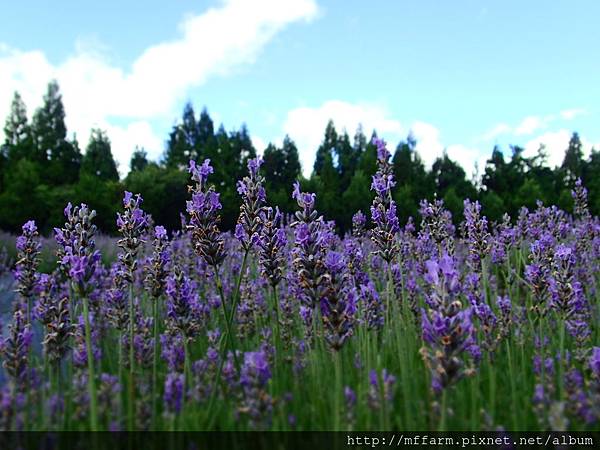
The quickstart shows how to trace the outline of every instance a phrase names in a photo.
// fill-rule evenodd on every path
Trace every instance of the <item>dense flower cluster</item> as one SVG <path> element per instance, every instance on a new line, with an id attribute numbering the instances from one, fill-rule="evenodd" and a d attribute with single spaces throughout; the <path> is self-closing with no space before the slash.
<path id="1" fill-rule="evenodd" d="M 373 143 L 377 146 L 377 159 L 378 169 L 372 180 L 371 188 L 376 194 L 371 207 L 371 217 L 375 227 L 371 232 L 371 238 L 377 247 L 377 252 L 386 262 L 390 263 L 397 255 L 399 251 L 399 245 L 396 236 L 400 230 L 399 223 L 396 211 L 396 204 L 392 197 L 392 189 L 395 185 L 392 166 L 389 160 L 391 156 L 384 141 L 376 138 Z"/>
<path id="2" fill-rule="evenodd" d="M 263 186 L 264 182 L 264 178 L 259 173 L 260 166 L 262 165 L 262 158 L 258 157 L 248 161 L 248 167 L 249 175 L 238 181 L 237 189 L 243 200 L 240 209 L 240 214 L 235 229 L 235 236 L 240 242 L 242 247 L 246 252 L 250 249 L 259 237 L 260 228 L 262 224 L 261 217 L 263 206 L 266 201 L 266 192 Z"/>
<path id="3" fill-rule="evenodd" d="M 85 205 L 65 207 L 66 224 L 54 230 L 58 260 L 56 270 L 38 264 L 42 241 L 34 221 L 27 221 L 16 241 L 17 255 L 12 273 L 6 258 L 0 254 L 0 276 L 7 286 L 0 299 L 11 301 L 12 319 L 0 328 L 0 429 L 165 430 L 420 429 L 500 429 L 525 427 L 543 430 L 592 429 L 600 423 L 599 271 L 600 263 L 600 220 L 589 212 L 586 190 L 580 180 L 573 181 L 573 214 L 539 202 L 533 209 L 522 208 L 518 217 L 503 216 L 501 222 L 489 222 L 479 202 L 464 201 L 464 221 L 455 221 L 440 198 L 421 201 L 419 223 L 412 219 L 400 226 L 392 193 L 395 182 L 389 153 L 383 141 L 375 139 L 369 151 L 376 151 L 377 169 L 371 184 L 374 197 L 369 219 L 360 211 L 354 215 L 352 232 L 344 236 L 316 210 L 316 194 L 302 191 L 300 181 L 293 185 L 292 196 L 299 208 L 288 217 L 276 205 L 268 206 L 260 158 L 248 158 L 248 174 L 237 184 L 242 206 L 235 230 L 223 233 L 219 227 L 221 205 L 217 188 L 207 182 L 213 170 L 209 160 L 188 165 L 193 183 L 181 230 L 167 230 L 141 210 L 142 196 L 126 192 L 117 221 L 119 240 L 96 236 L 95 212 Z M 101 239 L 108 241 L 101 259 Z M 304 186 L 319 186 L 306 179 Z"/>
<path id="4" fill-rule="evenodd" d="M 218 227 L 220 220 L 219 211 L 222 207 L 219 198 L 219 194 L 215 190 L 214 186 L 209 186 L 207 178 L 214 171 L 208 158 L 199 167 L 194 160 L 190 161 L 188 170 L 195 185 L 189 187 L 192 197 L 187 203 L 186 208 L 191 220 L 187 228 L 192 232 L 192 243 L 197 254 L 212 266 L 217 266 L 222 263 L 225 257 L 224 240 Z"/>
<path id="5" fill-rule="evenodd" d="M 430 260 L 426 262 L 427 272 L 424 279 L 430 288 L 425 298 L 428 308 L 422 314 L 422 320 L 423 338 L 425 345 L 422 350 L 423 357 L 431 370 L 432 382 L 432 388 L 437 394 L 466 375 L 472 374 L 474 370 L 465 363 L 465 356 L 470 357 L 478 354 L 474 336 L 474 327 L 471 320 L 471 308 L 464 309 L 460 300 L 461 287 L 455 261 L 448 254 L 437 260 Z"/>
<path id="6" fill-rule="evenodd" d="M 100 259 L 100 252 L 95 249 L 95 242 L 96 226 L 92 223 L 96 215 L 96 210 L 90 210 L 86 204 L 73 207 L 70 202 L 63 211 L 67 221 L 62 229 L 56 228 L 54 230 L 56 241 L 58 245 L 57 256 L 59 260 L 61 270 L 69 277 L 73 285 L 81 295 L 87 295 L 93 287 L 88 283 L 96 272 Z"/>

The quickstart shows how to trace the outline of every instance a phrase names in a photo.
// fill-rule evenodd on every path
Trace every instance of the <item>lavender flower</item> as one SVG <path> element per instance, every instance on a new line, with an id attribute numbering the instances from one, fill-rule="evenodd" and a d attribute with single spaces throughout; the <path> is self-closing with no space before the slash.
<path id="1" fill-rule="evenodd" d="M 64 211 L 67 221 L 62 229 L 54 228 L 55 238 L 58 245 L 57 255 L 62 273 L 71 279 L 73 287 L 77 290 L 80 297 L 87 296 L 93 287 L 89 282 L 97 270 L 100 259 L 100 253 L 95 250 L 95 239 L 96 227 L 92 222 L 96 215 L 96 210 L 90 210 L 86 203 L 73 207 L 69 202 Z"/>
<path id="2" fill-rule="evenodd" d="M 281 227 L 282 216 L 278 208 L 274 211 L 270 207 L 261 212 L 260 218 L 262 224 L 259 238 L 257 240 L 259 251 L 259 260 L 262 276 L 267 279 L 272 287 L 276 287 L 282 279 L 285 262 L 285 258 L 283 251 L 287 243 L 287 239 L 285 229 Z"/>
<path id="3" fill-rule="evenodd" d="M 510 249 L 515 246 L 517 238 L 517 232 L 514 227 L 511 226 L 509 214 L 504 214 L 501 223 L 497 225 L 495 233 L 492 239 L 490 251 L 492 263 L 500 264 L 506 261 L 509 255 Z M 508 276 L 511 277 L 513 273 L 509 273 Z"/>
<path id="4" fill-rule="evenodd" d="M 34 221 L 27 221 L 22 228 L 22 234 L 16 239 L 17 257 L 15 268 L 16 291 L 27 306 L 27 322 L 31 323 L 32 306 L 31 304 L 36 282 L 36 273 L 39 263 L 39 255 L 41 246 L 38 240 L 38 232 Z"/>
<path id="5" fill-rule="evenodd" d="M 463 309 L 459 297 L 461 290 L 454 259 L 445 254 L 440 260 L 433 259 L 426 262 L 427 272 L 425 276 L 425 280 L 429 287 L 426 297 L 426 301 L 429 307 L 427 311 L 422 311 L 422 328 L 425 345 L 420 351 L 427 366 L 431 371 L 433 391 L 438 394 L 444 389 L 458 381 L 463 377 L 473 373 L 473 369 L 467 366 L 464 360 L 464 355 L 471 352 L 471 347 L 475 347 L 474 328 L 471 321 L 471 309 Z"/>
<path id="6" fill-rule="evenodd" d="M 325 338 L 331 349 L 335 351 L 340 351 L 345 342 L 353 333 L 353 327 L 355 319 L 357 298 L 353 285 L 349 286 L 343 282 L 347 276 L 344 272 L 345 262 L 341 254 L 331 250 L 327 255 L 324 262 L 326 273 L 323 280 L 324 290 L 321 300 L 321 315 L 325 331 Z"/>
<path id="7" fill-rule="evenodd" d="M 365 307 L 364 311 L 365 315 L 364 319 L 369 329 L 379 330 L 383 327 L 385 318 L 384 316 L 385 312 L 385 305 L 381 299 L 374 285 L 370 280 L 366 284 L 362 284 L 360 287 L 361 300 Z"/>
<path id="8" fill-rule="evenodd" d="M 546 233 L 530 245 L 531 252 L 529 256 L 531 263 L 525 267 L 525 277 L 529 284 L 533 294 L 534 305 L 532 307 L 535 313 L 540 317 L 544 316 L 548 307 L 548 303 L 549 291 L 548 286 L 553 260 L 553 255 L 555 243 L 555 239 L 551 234 Z"/>
<path id="9" fill-rule="evenodd" d="M 169 415 L 177 415 L 181 411 L 184 395 L 184 375 L 182 374 L 170 372 L 165 379 L 164 396 L 163 396 L 165 407 L 165 412 Z"/>
<path id="10" fill-rule="evenodd" d="M 166 284 L 166 280 L 168 272 L 167 267 L 170 262 L 170 253 L 168 247 L 168 236 L 165 228 L 161 226 L 156 226 L 154 230 L 154 237 L 152 245 L 153 252 L 146 270 L 146 275 L 145 279 L 147 288 L 154 300 L 158 299 L 164 292 Z"/>
<path id="11" fill-rule="evenodd" d="M 238 193 L 242 196 L 242 203 L 240 207 L 240 213 L 235 230 L 235 236 L 240 242 L 244 251 L 249 251 L 253 244 L 257 241 L 262 223 L 260 216 L 266 200 L 266 193 L 263 186 L 265 178 L 258 173 L 263 161 L 261 157 L 257 157 L 248 161 L 248 167 L 249 175 L 238 181 L 237 186 Z"/>
<path id="12" fill-rule="evenodd" d="M 432 256 L 440 257 L 445 253 L 451 255 L 454 253 L 454 235 L 455 229 L 452 223 L 452 215 L 444 206 L 444 201 L 436 198 L 432 204 L 422 199 L 419 211 L 422 218 L 421 227 L 419 234 L 419 240 L 432 240 L 437 247 L 437 255 L 429 255 Z"/>
<path id="13" fill-rule="evenodd" d="M 396 212 L 396 205 L 392 197 L 392 189 L 395 185 L 392 167 L 389 161 L 390 155 L 383 140 L 375 139 L 373 143 L 377 146 L 378 160 L 377 158 L 378 168 L 377 172 L 373 177 L 371 188 L 376 194 L 371 207 L 371 212 L 372 220 L 375 226 L 371 234 L 371 238 L 377 247 L 376 254 L 381 255 L 384 260 L 389 263 L 396 257 L 399 251 L 399 245 L 396 236 L 400 229 L 398 218 Z"/>
<path id="14" fill-rule="evenodd" d="M 349 429 L 353 427 L 356 421 L 355 407 L 357 400 L 356 393 L 348 386 L 344 386 L 344 394 L 346 410 L 346 422 L 348 423 Z"/>
<path id="15" fill-rule="evenodd" d="M 117 226 L 119 231 L 123 237 L 118 242 L 118 246 L 124 251 L 119 254 L 119 260 L 125 270 L 124 277 L 131 284 L 134 280 L 134 275 L 137 265 L 137 261 L 136 257 L 141 246 L 144 242 L 143 238 L 148 224 L 148 217 L 140 207 L 143 200 L 140 194 L 136 194 L 135 198 L 131 192 L 125 191 L 123 202 L 125 212 L 117 214 Z"/>
<path id="16" fill-rule="evenodd" d="M 27 321 L 25 314 L 21 309 L 16 309 L 13 315 L 13 322 L 9 327 L 9 333 L 7 337 L 3 339 L 0 351 L 4 359 L 3 366 L 19 392 L 24 392 L 28 386 L 28 360 L 29 352 L 31 347 L 33 334 L 31 330 L 31 326 Z"/>
<path id="17" fill-rule="evenodd" d="M 471 202 L 468 198 L 464 202 L 465 229 L 467 244 L 469 251 L 468 261 L 471 267 L 474 271 L 481 272 L 482 268 L 482 263 L 490 249 L 490 244 L 491 236 L 488 230 L 488 225 L 487 218 L 481 215 L 481 205 L 477 202 Z"/>
<path id="18" fill-rule="evenodd" d="M 70 314 L 68 306 L 69 301 L 68 297 L 63 297 L 48 307 L 45 313 L 46 323 L 45 321 L 46 330 L 43 342 L 44 352 L 51 364 L 59 364 L 61 360 L 68 350 L 71 336 L 73 335 L 73 327 L 70 318 Z"/>
<path id="19" fill-rule="evenodd" d="M 393 403 L 394 393 L 394 389 L 396 381 L 396 377 L 390 373 L 384 368 L 381 372 L 381 378 L 374 369 L 369 372 L 369 377 L 368 406 L 375 411 L 380 409 L 385 404 L 390 405 Z"/>
<path id="20" fill-rule="evenodd" d="M 575 217 L 579 219 L 584 221 L 590 219 L 590 214 L 588 206 L 588 193 L 587 189 L 583 185 L 582 179 L 578 178 L 575 182 L 575 186 L 571 193 L 574 203 L 574 213 Z"/>
<path id="21" fill-rule="evenodd" d="M 219 211 L 222 207 L 219 199 L 219 195 L 215 190 L 214 186 L 207 186 L 207 178 L 209 174 L 213 173 L 213 169 L 210 165 L 210 160 L 206 159 L 202 165 L 198 167 L 195 162 L 191 159 L 188 171 L 192 174 L 191 178 L 196 184 L 187 188 L 192 193 L 192 199 L 187 202 L 186 209 L 190 217 L 190 223 L 186 228 L 191 231 L 193 245 L 196 252 L 209 266 L 219 266 L 225 258 L 224 241 L 218 226 L 220 219 Z"/>
<path id="22" fill-rule="evenodd" d="M 172 334 L 179 334 L 186 340 L 191 340 L 200 331 L 202 310 L 197 295 L 189 278 L 178 269 L 174 274 L 169 276 L 167 279 L 166 291 L 167 295 L 167 329 Z"/>
<path id="23" fill-rule="evenodd" d="M 575 338 L 577 345 L 580 359 L 585 358 L 585 352 L 586 342 L 591 335 L 591 331 L 589 327 L 589 310 L 587 301 L 580 283 L 575 277 L 575 269 L 576 259 L 572 247 L 562 244 L 557 247 L 555 252 L 552 267 L 552 275 L 549 281 L 549 288 L 551 295 L 551 306 L 558 314 L 560 318 L 566 322 L 567 329 L 571 335 Z"/>
<path id="24" fill-rule="evenodd" d="M 366 221 L 367 219 L 365 215 L 362 211 L 359 211 L 353 215 L 352 220 L 352 226 L 353 224 L 352 232 L 353 236 L 358 238 L 364 236 L 365 232 Z"/>
<path id="25" fill-rule="evenodd" d="M 273 408 L 273 401 L 266 390 L 266 386 L 271 377 L 271 373 L 267 356 L 263 350 L 258 352 L 248 352 L 244 354 L 244 362 L 241 369 L 240 380 L 240 385 L 244 393 L 243 402 L 237 411 L 248 416 L 251 428 L 256 428 L 265 427 L 270 424 L 271 416 Z"/>
<path id="26" fill-rule="evenodd" d="M 292 252 L 293 260 L 293 265 L 298 277 L 298 282 L 302 289 L 302 301 L 312 309 L 316 306 L 322 295 L 322 284 L 325 271 L 323 261 L 325 250 L 327 246 L 327 238 L 322 219 L 314 208 L 316 195 L 312 193 L 301 193 L 298 181 L 294 185 L 293 197 L 302 211 L 296 211 L 296 221 L 292 223 L 295 235 L 294 248 Z"/>

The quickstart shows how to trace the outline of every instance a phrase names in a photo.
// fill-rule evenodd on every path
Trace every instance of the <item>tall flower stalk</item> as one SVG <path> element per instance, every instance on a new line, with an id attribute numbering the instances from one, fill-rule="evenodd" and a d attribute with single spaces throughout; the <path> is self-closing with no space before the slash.
<path id="1" fill-rule="evenodd" d="M 296 281 L 300 288 L 299 292 L 301 304 L 300 313 L 305 325 L 305 336 L 309 342 L 313 338 L 314 310 L 319 304 L 323 294 L 326 271 L 324 261 L 329 242 L 327 229 L 322 217 L 318 213 L 315 207 L 316 194 L 301 192 L 299 183 L 295 182 L 292 195 L 301 209 L 295 213 L 295 220 L 291 225 L 294 230 L 294 246 L 291 254 L 293 267 L 295 271 Z"/>
<path id="2" fill-rule="evenodd" d="M 98 430 L 98 421 L 96 379 L 94 357 L 92 347 L 92 336 L 89 297 L 94 287 L 91 281 L 99 268 L 100 258 L 100 252 L 95 249 L 95 239 L 96 227 L 92 222 L 96 214 L 95 210 L 90 210 L 88 206 L 84 204 L 74 207 L 69 203 L 64 211 L 67 221 L 63 229 L 55 229 L 55 238 L 59 246 L 58 254 L 63 272 L 67 274 L 71 282 L 71 288 L 77 298 L 81 300 L 83 307 L 83 318 L 85 333 L 85 344 L 87 359 L 88 374 L 87 378 L 90 413 L 90 427 L 92 431 Z M 71 309 L 74 318 L 75 305 L 72 301 Z"/>
<path id="3" fill-rule="evenodd" d="M 431 387 L 437 398 L 441 397 L 441 405 L 437 402 L 436 407 L 441 409 L 439 429 L 444 432 L 446 428 L 447 394 L 448 388 L 465 376 L 473 373 L 474 369 L 464 360 L 477 351 L 474 338 L 474 328 L 471 321 L 471 308 L 463 309 L 460 298 L 461 290 L 458 273 L 454 259 L 445 254 L 440 260 L 433 259 L 426 262 L 427 271 L 425 275 L 425 280 L 428 285 L 428 290 L 425 298 L 429 309 L 422 311 L 422 329 L 424 345 L 420 350 L 426 365 L 430 370 L 431 376 Z"/>
<path id="4" fill-rule="evenodd" d="M 140 248 L 144 242 L 143 237 L 148 223 L 148 219 L 146 215 L 140 207 L 143 200 L 139 193 L 134 197 L 131 192 L 126 191 L 123 200 L 124 212 L 117 215 L 117 226 L 122 238 L 117 242 L 122 251 L 119 255 L 119 261 L 123 270 L 123 278 L 129 285 L 129 297 L 128 301 L 129 309 L 129 378 L 128 418 L 130 430 L 134 428 L 135 356 L 134 338 L 135 334 L 135 329 L 134 298 L 133 287 L 135 272 L 137 268 L 137 255 Z"/>
<path id="5" fill-rule="evenodd" d="M 287 241 L 285 230 L 281 225 L 282 216 L 278 209 L 267 207 L 261 213 L 260 218 L 262 224 L 260 234 L 257 240 L 257 244 L 259 251 L 259 262 L 262 276 L 268 281 L 271 288 L 275 312 L 277 336 L 277 341 L 280 342 L 281 338 L 281 320 L 279 310 L 279 302 L 277 292 L 277 287 L 282 279 L 285 266 L 285 257 L 284 252 Z"/>
<path id="6" fill-rule="evenodd" d="M 170 260 L 170 255 L 168 247 L 168 238 L 166 229 L 162 226 L 156 226 L 154 229 L 154 238 L 152 244 L 153 252 L 149 262 L 146 268 L 146 278 L 145 276 L 146 287 L 152 298 L 153 322 L 153 343 L 154 347 L 153 356 L 152 381 L 152 405 L 153 423 L 156 424 L 157 396 L 157 372 L 159 349 L 159 302 L 165 291 L 167 276 L 168 275 L 167 266 Z"/>
<path id="7" fill-rule="evenodd" d="M 372 180 L 371 188 L 376 194 L 371 207 L 371 216 L 374 227 L 371 231 L 371 238 L 377 249 L 375 253 L 382 257 L 386 261 L 388 271 L 386 316 L 388 320 L 391 313 L 393 285 L 392 265 L 401 250 L 397 237 L 400 230 L 399 222 L 396 211 L 396 205 L 392 195 L 392 190 L 396 183 L 394 179 L 393 168 L 389 160 L 391 156 L 383 140 L 375 138 L 373 142 L 377 148 L 377 171 Z"/>
<path id="8" fill-rule="evenodd" d="M 37 276 L 36 272 L 39 265 L 39 255 L 41 246 L 38 238 L 39 234 L 35 222 L 31 220 L 25 223 L 22 228 L 22 234 L 18 237 L 16 242 L 17 254 L 17 261 L 15 267 L 15 271 L 16 291 L 19 295 L 21 300 L 25 303 L 26 311 L 26 320 L 29 325 L 32 321 L 32 302 Z"/>
<path id="9" fill-rule="evenodd" d="M 389 160 L 391 155 L 387 149 L 384 141 L 376 138 L 373 143 L 377 146 L 377 163 L 378 169 L 372 180 L 371 190 L 375 191 L 375 196 L 371 209 L 371 215 L 374 227 L 371 233 L 371 239 L 377 248 L 376 253 L 380 255 L 389 265 L 395 259 L 399 252 L 400 248 L 397 239 L 397 234 L 400 230 L 398 218 L 396 212 L 396 205 L 392 195 L 392 190 L 395 185 L 392 166 Z"/>
<path id="10" fill-rule="evenodd" d="M 208 184 L 208 177 L 214 170 L 210 163 L 210 159 L 206 159 L 199 167 L 194 160 L 190 160 L 188 171 L 194 184 L 187 187 L 192 199 L 186 202 L 186 209 L 190 218 L 189 223 L 186 227 L 191 233 L 192 244 L 196 253 L 208 266 L 213 268 L 226 327 L 222 342 L 228 342 L 233 349 L 232 321 L 235 315 L 228 313 L 222 282 L 220 278 L 219 269 L 226 256 L 223 236 L 219 228 L 221 217 L 219 212 L 222 207 L 219 197 L 214 186 Z M 222 371 L 225 359 L 226 347 L 221 349 L 220 362 L 217 374 L 216 386 L 220 383 Z M 212 392 L 208 410 L 211 414 L 217 392 L 217 387 Z"/>

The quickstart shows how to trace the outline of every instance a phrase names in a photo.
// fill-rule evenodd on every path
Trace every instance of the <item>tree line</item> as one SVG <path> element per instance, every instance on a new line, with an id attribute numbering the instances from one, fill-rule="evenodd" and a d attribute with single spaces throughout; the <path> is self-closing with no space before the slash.
<path id="1" fill-rule="evenodd" d="M 239 197 L 235 184 L 246 172 L 246 162 L 257 154 L 245 124 L 239 130 L 227 131 L 222 124 L 217 129 L 205 107 L 198 116 L 190 102 L 185 105 L 181 119 L 169 133 L 164 152 L 159 161 L 150 161 L 144 149 L 135 148 L 127 176 L 121 180 L 111 149 L 110 139 L 103 130 L 93 129 L 86 149 L 82 152 L 75 135 L 69 138 L 65 122 L 65 111 L 58 83 L 52 80 L 48 85 L 42 104 L 29 121 L 25 104 L 17 91 L 14 95 L 4 129 L 4 142 L 0 148 L 0 228 L 16 233 L 27 219 L 34 218 L 42 231 L 47 232 L 64 221 L 62 210 L 67 202 L 88 204 L 98 212 L 96 223 L 103 232 L 115 232 L 115 217 L 124 189 L 141 193 L 144 199 L 144 209 L 152 215 L 155 221 L 173 230 L 181 227 L 180 213 L 184 211 L 189 177 L 186 170 L 189 160 L 210 158 L 215 170 L 211 178 L 220 193 L 223 206 L 223 229 L 233 229 L 239 210 Z M 532 157 L 525 157 L 523 147 L 511 145 L 507 156 L 499 146 L 495 146 L 480 176 L 469 178 L 463 168 L 444 152 L 428 170 L 415 149 L 417 142 L 411 134 L 395 146 L 392 160 L 396 182 L 394 193 L 400 219 L 404 224 L 410 216 L 417 217 L 420 199 L 442 198 L 456 221 L 461 220 L 464 198 L 478 199 L 490 220 L 499 220 L 505 211 L 515 218 L 521 206 L 534 208 L 537 200 L 569 210 L 573 207 L 570 192 L 576 178 L 580 177 L 589 190 L 590 208 L 595 215 L 600 211 L 600 151 L 592 149 L 588 158 L 584 157 L 581 139 L 573 132 L 560 167 L 548 168 L 544 146 Z M 309 179 L 302 176 L 298 150 L 293 140 L 286 135 L 280 147 L 270 143 L 263 152 L 263 170 L 269 202 L 285 212 L 292 212 L 295 207 L 290 195 L 293 182 L 300 179 L 303 190 L 317 192 L 317 208 L 329 219 L 335 220 L 340 232 L 350 230 L 352 214 L 360 209 L 367 214 L 372 201 L 371 179 L 376 170 L 376 149 L 372 142 L 375 132 L 367 138 L 360 125 L 351 139 L 347 132 L 337 130 L 331 120 L 327 125 Z"/>

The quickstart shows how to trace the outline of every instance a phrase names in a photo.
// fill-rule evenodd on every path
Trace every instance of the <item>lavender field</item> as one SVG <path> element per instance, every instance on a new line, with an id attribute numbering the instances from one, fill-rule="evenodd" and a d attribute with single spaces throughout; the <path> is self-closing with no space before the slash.
<path id="1" fill-rule="evenodd" d="M 211 182 L 211 161 L 189 162 L 189 201 L 182 215 L 183 231 L 169 232 L 145 213 L 141 196 L 126 192 L 116 221 L 120 240 L 97 245 L 94 212 L 85 205 L 66 205 L 64 221 L 43 244 L 52 245 L 55 264 L 46 274 L 39 271 L 41 238 L 33 221 L 26 222 L 16 242 L 16 259 L 2 258 L 2 359 L 0 429 L 13 430 L 597 430 L 600 419 L 600 356 L 599 305 L 600 221 L 589 213 L 586 188 L 578 180 L 573 191 L 574 214 L 543 204 L 492 224 L 482 214 L 479 202 L 464 201 L 464 221 L 456 228 L 442 200 L 421 201 L 419 216 L 401 227 L 391 192 L 395 182 L 386 143 L 377 140 L 377 172 L 370 185 L 376 196 L 370 210 L 354 214 L 352 232 L 344 236 L 315 209 L 315 195 L 289 186 L 298 208 L 294 216 L 285 218 L 266 196 L 260 158 L 249 160 L 247 176 L 237 183 L 242 204 L 234 234 L 220 232 L 220 195 Z M 98 248 L 118 256 L 104 259 Z"/>

